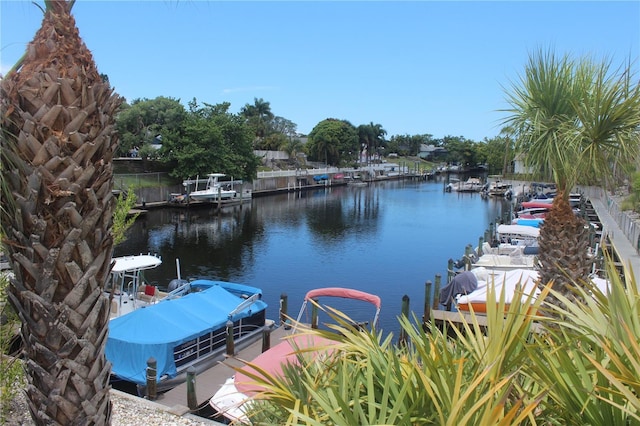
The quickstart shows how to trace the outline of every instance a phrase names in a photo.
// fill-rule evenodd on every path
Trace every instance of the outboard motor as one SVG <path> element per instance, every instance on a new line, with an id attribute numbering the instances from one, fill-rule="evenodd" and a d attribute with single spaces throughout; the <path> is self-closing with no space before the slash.
<path id="1" fill-rule="evenodd" d="M 168 291 L 171 292 L 182 286 L 189 283 L 187 282 L 189 281 L 182 279 L 177 278 L 171 280 L 168 285 Z"/>

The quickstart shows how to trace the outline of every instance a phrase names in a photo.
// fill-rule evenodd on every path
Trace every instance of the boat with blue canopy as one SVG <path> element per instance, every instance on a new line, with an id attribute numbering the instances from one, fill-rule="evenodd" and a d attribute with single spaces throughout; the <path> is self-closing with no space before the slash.
<path id="1" fill-rule="evenodd" d="M 196 373 L 203 371 L 224 358 L 227 323 L 232 321 L 234 339 L 236 348 L 260 339 L 264 329 L 270 327 L 272 322 L 266 320 L 266 303 L 261 300 L 262 292 L 259 288 L 230 282 L 206 280 L 196 280 L 189 283 L 189 293 L 179 297 L 162 300 L 111 320 L 109 326 L 109 334 L 105 350 L 107 359 L 112 363 L 112 374 L 114 379 L 134 383 L 141 389 L 146 385 L 147 367 L 150 358 L 155 358 L 157 391 L 168 390 L 186 380 L 186 370 L 193 366 Z"/>

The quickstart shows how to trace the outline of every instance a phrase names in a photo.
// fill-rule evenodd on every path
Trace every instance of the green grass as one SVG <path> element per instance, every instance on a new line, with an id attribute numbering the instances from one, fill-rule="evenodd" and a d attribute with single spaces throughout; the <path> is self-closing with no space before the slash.
<path id="1" fill-rule="evenodd" d="M 149 174 L 138 174 L 116 175 L 114 177 L 114 188 L 117 189 L 135 188 L 156 187 L 163 187 L 175 185 L 182 182 L 165 174 L 157 173 L 151 173 Z"/>

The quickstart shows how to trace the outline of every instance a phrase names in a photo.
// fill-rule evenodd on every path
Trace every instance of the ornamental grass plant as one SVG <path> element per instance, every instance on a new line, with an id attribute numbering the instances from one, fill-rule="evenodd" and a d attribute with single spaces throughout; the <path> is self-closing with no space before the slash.
<path id="1" fill-rule="evenodd" d="M 508 305 L 503 294 L 496 294 L 493 285 L 489 286 L 489 298 L 496 297 L 497 304 L 487 306 L 486 325 L 481 325 L 480 316 L 471 312 L 471 319 L 461 325 L 445 324 L 443 328 L 422 324 L 416 319 L 399 318 L 401 326 L 409 338 L 409 345 L 394 345 L 394 337 L 376 330 L 368 331 L 352 326 L 347 317 L 336 311 L 330 313 L 337 322 L 328 331 L 301 327 L 300 332 L 332 339 L 333 343 L 315 349 L 324 356 L 312 357 L 300 352 L 298 365 L 287 365 L 281 378 L 256 373 L 251 377 L 266 390 L 255 397 L 248 414 L 252 424 L 323 425 L 583 425 L 640 425 L 640 298 L 633 273 L 627 270 L 624 279 L 619 276 L 612 261 L 608 258 L 609 289 L 607 295 L 588 283 L 575 286 L 577 303 L 556 292 L 563 308 L 548 303 L 551 285 L 541 286 L 541 294 L 535 297 L 522 295 Z"/>

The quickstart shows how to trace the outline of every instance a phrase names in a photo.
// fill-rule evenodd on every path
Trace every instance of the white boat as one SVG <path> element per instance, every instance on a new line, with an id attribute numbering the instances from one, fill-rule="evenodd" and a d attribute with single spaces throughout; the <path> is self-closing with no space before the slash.
<path id="1" fill-rule="evenodd" d="M 114 263 L 109 280 L 105 289 L 105 295 L 110 298 L 110 315 L 112 319 L 128 314 L 137 309 L 154 304 L 166 298 L 175 297 L 185 294 L 188 290 L 188 283 L 178 276 L 178 280 L 173 280 L 169 286 L 170 291 L 166 292 L 147 282 L 144 275 L 145 271 L 158 267 L 162 262 L 160 257 L 150 254 L 135 255 L 113 258 Z"/>
<path id="2" fill-rule="evenodd" d="M 510 197 L 512 193 L 512 185 L 507 183 L 498 181 L 493 181 L 489 186 L 487 190 L 488 195 L 492 196 L 503 197 Z"/>
<path id="3" fill-rule="evenodd" d="M 465 181 L 459 181 L 452 184 L 452 190 L 458 192 L 479 192 L 483 189 L 483 184 L 479 178 L 475 177 L 470 177 Z"/>
<path id="4" fill-rule="evenodd" d="M 504 224 L 497 225 L 496 232 L 497 240 L 501 243 L 507 243 L 515 245 L 532 246 L 537 246 L 538 239 L 540 232 L 539 228 L 531 226 L 520 225 L 514 224 L 510 225 Z"/>
<path id="5" fill-rule="evenodd" d="M 540 294 L 540 290 L 537 287 L 538 272 L 530 269 L 515 269 L 507 271 L 503 271 L 491 270 L 483 268 L 472 269 L 472 271 L 477 280 L 477 286 L 475 290 L 467 294 L 459 295 L 456 298 L 456 306 L 459 311 L 468 311 L 472 310 L 476 313 L 487 313 L 487 308 L 488 290 L 490 285 L 494 286 L 496 301 L 500 298 L 501 292 L 504 292 L 505 309 L 507 309 L 514 299 L 517 289 L 520 288 L 522 292 L 521 299 L 524 303 L 531 296 L 536 296 Z"/>
<path id="6" fill-rule="evenodd" d="M 263 375 L 257 371 L 267 372 L 271 377 L 282 376 L 283 365 L 287 363 L 299 363 L 299 357 L 296 352 L 303 349 L 310 349 L 307 353 L 311 356 L 318 354 L 321 349 L 315 349 L 329 344 L 333 341 L 320 337 L 307 334 L 295 334 L 296 328 L 301 322 L 309 301 L 317 301 L 321 298 L 340 298 L 369 303 L 376 307 L 372 321 L 366 323 L 376 327 L 381 307 L 381 301 L 378 296 L 361 291 L 352 289 L 334 287 L 332 288 L 322 288 L 309 291 L 306 295 L 292 331 L 292 335 L 263 353 L 251 361 L 250 365 L 239 370 L 235 375 L 228 379 L 210 400 L 210 406 L 221 416 L 232 422 L 248 423 L 248 419 L 245 413 L 249 406 L 252 397 L 262 390 L 259 385 L 253 383 L 250 375 Z M 316 329 L 318 318 L 313 312 L 318 312 L 314 303 L 311 315 L 312 320 L 311 327 Z M 364 324 L 357 322 L 358 327 Z"/>
<path id="7" fill-rule="evenodd" d="M 198 179 L 196 179 L 196 189 L 188 194 L 191 199 L 201 201 L 208 201 L 227 200 L 236 197 L 237 192 L 229 186 L 220 182 L 220 178 L 227 176 L 221 173 L 212 173 L 207 175 L 208 176 L 205 189 L 198 190 Z M 182 184 L 192 183 L 190 181 L 186 181 Z"/>
<path id="8" fill-rule="evenodd" d="M 534 269 L 536 262 L 536 256 L 532 254 L 524 254 L 525 246 L 521 246 L 503 245 L 502 248 L 498 248 L 498 255 L 494 252 L 483 254 L 476 259 L 471 265 L 473 268 L 480 267 L 484 267 L 488 269 L 504 271 L 519 269 Z"/>
<path id="9" fill-rule="evenodd" d="M 483 268 L 477 268 L 470 271 L 476 279 L 477 287 L 472 291 L 465 294 L 459 294 L 455 296 L 455 306 L 460 311 L 471 311 L 483 314 L 487 312 L 487 304 L 490 284 L 494 286 L 495 303 L 499 302 L 502 292 L 504 292 L 505 311 L 515 299 L 516 295 L 520 295 L 522 303 L 526 303 L 528 299 L 532 304 L 541 292 L 538 286 L 538 271 L 527 269 L 515 269 L 507 271 L 490 270 Z M 607 280 L 596 276 L 589 276 L 590 281 L 604 294 L 608 294 L 609 286 Z"/>

